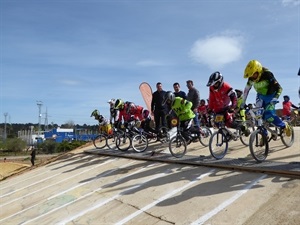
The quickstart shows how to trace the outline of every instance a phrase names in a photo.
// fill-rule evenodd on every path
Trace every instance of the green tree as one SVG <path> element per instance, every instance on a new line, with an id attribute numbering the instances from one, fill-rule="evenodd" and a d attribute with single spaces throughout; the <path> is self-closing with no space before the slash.
<path id="1" fill-rule="evenodd" d="M 7 138 L 6 141 L 5 146 L 6 144 L 6 148 L 8 151 L 15 152 L 15 155 L 18 151 L 19 152 L 23 151 L 26 147 L 26 141 L 23 140 L 19 138 Z"/>

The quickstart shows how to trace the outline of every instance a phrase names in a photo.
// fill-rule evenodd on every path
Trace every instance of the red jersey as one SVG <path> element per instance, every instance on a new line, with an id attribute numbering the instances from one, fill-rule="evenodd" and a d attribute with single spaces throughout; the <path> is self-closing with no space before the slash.
<path id="1" fill-rule="evenodd" d="M 144 107 L 140 106 L 137 105 L 135 110 L 133 114 L 130 114 L 134 116 L 134 120 L 135 119 L 142 121 L 144 119 L 143 116 L 142 111 L 143 113 L 143 108 Z"/>
<path id="2" fill-rule="evenodd" d="M 199 105 L 198 109 L 197 109 L 199 114 L 202 115 L 208 114 L 207 113 L 207 105 Z"/>
<path id="3" fill-rule="evenodd" d="M 282 116 L 290 116 L 291 114 L 291 109 L 292 105 L 293 105 L 291 101 L 286 102 L 284 101 L 283 101 L 282 105 L 283 103 Z"/>
<path id="4" fill-rule="evenodd" d="M 215 89 L 211 86 L 209 89 L 209 101 L 208 108 L 212 110 L 216 113 L 218 113 L 224 111 L 224 109 L 228 108 L 228 106 L 233 107 L 231 108 L 236 108 L 237 102 L 237 98 L 232 87 L 226 82 L 224 82 L 222 86 L 217 90 Z"/>
<path id="5" fill-rule="evenodd" d="M 131 120 L 131 115 L 128 113 L 127 112 L 128 104 L 125 103 L 124 106 L 124 108 L 119 110 L 119 116 L 118 121 L 120 122 L 124 121 L 122 122 L 127 122 Z"/>

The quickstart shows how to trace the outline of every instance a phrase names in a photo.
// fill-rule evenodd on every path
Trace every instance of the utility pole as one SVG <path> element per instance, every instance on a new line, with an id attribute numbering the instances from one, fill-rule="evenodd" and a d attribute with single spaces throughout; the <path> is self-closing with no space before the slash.
<path id="1" fill-rule="evenodd" d="M 45 127 L 45 131 L 48 130 L 48 113 L 47 108 L 46 106 L 45 120 L 44 125 Z"/>
<path id="2" fill-rule="evenodd" d="M 37 103 L 39 110 L 39 118 L 38 122 L 39 120 L 38 125 L 38 139 L 40 137 L 41 125 L 41 119 L 42 115 L 41 110 L 41 106 L 43 105 L 42 101 L 37 101 Z"/>
<path id="3" fill-rule="evenodd" d="M 8 113 L 4 113 L 5 120 L 4 131 L 3 139 L 4 141 L 5 142 L 7 138 L 7 119 Z"/>

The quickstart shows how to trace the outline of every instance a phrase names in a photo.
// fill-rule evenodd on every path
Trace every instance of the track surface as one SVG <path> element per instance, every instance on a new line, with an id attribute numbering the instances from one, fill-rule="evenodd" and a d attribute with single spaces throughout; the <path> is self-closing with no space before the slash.
<path id="1" fill-rule="evenodd" d="M 293 147 L 285 149 L 279 141 L 273 143 L 270 154 L 266 162 L 258 165 L 251 157 L 248 149 L 242 146 L 239 141 L 231 142 L 229 146 L 230 150 L 225 160 L 216 161 L 209 157 L 209 150 L 195 143 L 190 145 L 187 156 L 179 160 L 171 157 L 165 146 L 157 143 L 150 145 L 158 153 L 151 157 L 147 151 L 143 154 L 134 153 L 132 149 L 125 153 L 114 150 L 102 150 L 88 149 L 83 153 L 79 153 L 67 156 L 49 164 L 0 182 L 0 224 L 130 224 L 231 224 L 299 224 L 300 212 L 300 181 L 299 170 L 300 154 L 299 129 L 296 133 L 296 140 Z"/>

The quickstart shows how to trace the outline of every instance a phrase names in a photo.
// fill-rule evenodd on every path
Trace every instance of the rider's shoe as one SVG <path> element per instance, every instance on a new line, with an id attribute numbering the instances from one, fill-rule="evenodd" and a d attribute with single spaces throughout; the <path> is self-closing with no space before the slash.
<path id="1" fill-rule="evenodd" d="M 248 128 L 244 130 L 244 133 L 247 138 L 251 133 L 249 129 Z"/>
<path id="2" fill-rule="evenodd" d="M 285 121 L 285 126 L 284 131 L 287 137 L 290 137 L 292 133 L 292 129 L 288 123 L 286 122 Z"/>

